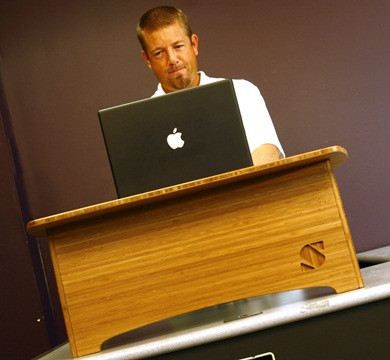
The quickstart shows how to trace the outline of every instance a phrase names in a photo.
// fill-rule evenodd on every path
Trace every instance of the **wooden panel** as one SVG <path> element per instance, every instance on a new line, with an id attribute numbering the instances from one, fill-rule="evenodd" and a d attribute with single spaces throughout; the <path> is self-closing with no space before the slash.
<path id="1" fill-rule="evenodd" d="M 309 166 L 242 181 L 158 203 L 141 206 L 116 213 L 77 222 L 50 230 L 57 280 L 60 285 L 60 292 L 74 357 L 99 351 L 101 342 L 113 336 L 158 320 L 213 305 L 274 292 L 316 286 L 331 286 L 339 293 L 363 286 L 358 266 L 354 261 L 353 246 L 336 189 L 328 160 Z"/>

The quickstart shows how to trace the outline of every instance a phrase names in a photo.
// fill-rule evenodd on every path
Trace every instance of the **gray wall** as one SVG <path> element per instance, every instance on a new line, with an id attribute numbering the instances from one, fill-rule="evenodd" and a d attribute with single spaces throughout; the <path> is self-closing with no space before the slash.
<path id="1" fill-rule="evenodd" d="M 259 1 L 178 1 L 174 3 L 189 14 L 193 29 L 200 37 L 200 65 L 209 75 L 249 79 L 260 87 L 286 152 L 291 155 L 336 144 L 346 147 L 351 158 L 336 172 L 357 249 L 362 250 L 389 244 L 388 214 L 389 162 L 386 149 L 390 126 L 387 120 L 390 112 L 389 89 L 389 45 L 390 3 L 386 1 L 343 0 Z M 97 117 L 97 109 L 147 97 L 154 91 L 157 82 L 142 60 L 134 31 L 135 23 L 144 10 L 159 3 L 155 1 L 35 1 L 1 1 L 1 70 L 24 179 L 28 205 L 32 217 L 40 217 L 116 198 Z"/>

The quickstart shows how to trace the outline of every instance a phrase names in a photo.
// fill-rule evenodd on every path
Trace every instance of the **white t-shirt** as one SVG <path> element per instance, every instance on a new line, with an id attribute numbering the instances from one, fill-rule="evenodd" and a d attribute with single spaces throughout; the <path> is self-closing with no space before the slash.
<path id="1" fill-rule="evenodd" d="M 264 100 L 258 88 L 253 84 L 245 80 L 238 80 L 234 79 L 233 82 L 243 122 L 250 151 L 252 152 L 262 144 L 274 144 L 284 156 L 284 152 L 280 143 L 271 118 L 268 111 Z M 200 86 L 222 80 L 224 78 L 212 78 L 207 76 L 204 72 L 200 71 Z M 164 95 L 165 93 L 160 83 L 158 84 L 157 90 L 152 97 Z"/>

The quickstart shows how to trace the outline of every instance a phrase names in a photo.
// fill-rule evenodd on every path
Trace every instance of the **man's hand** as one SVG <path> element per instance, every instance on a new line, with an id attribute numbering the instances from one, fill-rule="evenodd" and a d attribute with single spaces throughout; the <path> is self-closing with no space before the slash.
<path id="1" fill-rule="evenodd" d="M 283 156 L 279 151 L 279 150 L 275 145 L 271 144 L 263 144 L 256 149 L 251 153 L 252 159 L 254 165 L 259 165 L 278 160 L 279 159 L 283 158 Z"/>

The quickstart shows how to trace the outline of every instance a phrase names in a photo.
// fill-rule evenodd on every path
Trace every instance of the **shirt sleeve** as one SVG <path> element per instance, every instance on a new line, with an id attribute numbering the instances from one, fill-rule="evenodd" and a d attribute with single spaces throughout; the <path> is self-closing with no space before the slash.
<path id="1" fill-rule="evenodd" d="M 285 157 L 284 151 L 281 145 L 264 100 L 258 88 L 253 84 L 245 80 L 233 80 L 233 82 L 245 130 L 250 151 L 252 152 L 262 144 L 274 144 Z"/>

